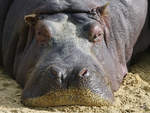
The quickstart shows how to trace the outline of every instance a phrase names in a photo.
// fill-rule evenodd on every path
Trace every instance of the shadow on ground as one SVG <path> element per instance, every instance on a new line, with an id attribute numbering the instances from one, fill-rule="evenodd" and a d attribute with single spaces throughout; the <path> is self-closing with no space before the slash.
<path id="1" fill-rule="evenodd" d="M 137 60 L 134 62 L 137 62 L 133 65 L 132 66 L 130 69 L 132 73 L 138 73 L 139 75 L 142 79 L 150 84 L 150 51 L 146 51 L 148 52 L 145 52 L 141 54 L 139 54 L 138 59 L 134 59 Z"/>

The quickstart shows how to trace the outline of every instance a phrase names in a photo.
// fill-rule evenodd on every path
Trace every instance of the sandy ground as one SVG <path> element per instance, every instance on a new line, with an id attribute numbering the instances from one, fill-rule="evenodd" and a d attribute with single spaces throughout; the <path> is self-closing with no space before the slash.
<path id="1" fill-rule="evenodd" d="M 70 112 L 68 113 L 74 112 L 78 113 L 80 112 L 91 113 L 95 112 L 96 113 L 150 113 L 150 53 L 146 53 L 138 62 L 137 64 L 132 66 L 130 70 L 133 73 L 129 73 L 125 78 L 119 90 L 115 94 L 115 100 L 114 104 L 110 106 L 94 107 L 76 106 L 72 106 L 44 108 L 30 108 L 23 106 L 20 102 L 20 98 L 22 89 L 20 87 L 14 80 L 7 75 L 2 72 L 4 71 L 0 71 L 0 113 L 49 113 Z"/>

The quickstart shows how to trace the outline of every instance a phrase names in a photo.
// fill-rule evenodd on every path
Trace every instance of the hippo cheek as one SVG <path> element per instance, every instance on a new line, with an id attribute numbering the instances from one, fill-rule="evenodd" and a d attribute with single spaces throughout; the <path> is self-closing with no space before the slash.
<path id="1" fill-rule="evenodd" d="M 113 100 L 114 99 L 112 91 L 109 85 L 110 85 L 108 81 L 100 73 L 96 73 L 86 69 L 87 68 L 83 68 L 79 71 L 76 71 L 72 74 L 63 79 L 62 74 L 56 72 L 57 70 L 52 73 L 55 75 L 60 77 L 53 78 L 55 77 L 45 76 L 41 77 L 43 78 L 35 78 L 29 81 L 26 86 L 23 92 L 22 97 L 22 103 L 28 106 L 34 106 L 47 107 L 52 106 L 71 105 L 77 105 L 94 106 L 109 105 Z M 39 82 L 41 83 L 36 83 Z"/>

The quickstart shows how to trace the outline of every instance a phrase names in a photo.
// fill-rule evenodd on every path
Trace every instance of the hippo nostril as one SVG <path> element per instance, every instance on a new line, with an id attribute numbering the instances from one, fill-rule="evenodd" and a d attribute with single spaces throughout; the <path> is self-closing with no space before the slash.
<path id="1" fill-rule="evenodd" d="M 61 77 L 61 73 L 58 67 L 51 67 L 50 70 L 51 74 L 57 77 Z"/>
<path id="2" fill-rule="evenodd" d="M 55 79 L 61 83 L 65 77 L 65 73 L 64 70 L 63 70 L 59 67 L 55 66 L 51 66 L 53 67 L 50 67 L 50 74 L 55 78 L 57 78 Z"/>
<path id="3" fill-rule="evenodd" d="M 79 72 L 79 76 L 83 77 L 84 76 L 89 76 L 89 74 L 88 69 L 84 68 Z"/>

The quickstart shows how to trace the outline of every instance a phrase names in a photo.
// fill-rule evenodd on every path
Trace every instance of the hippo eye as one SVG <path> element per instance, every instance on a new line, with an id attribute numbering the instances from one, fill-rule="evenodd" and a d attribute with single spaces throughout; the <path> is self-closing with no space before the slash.
<path id="1" fill-rule="evenodd" d="M 35 28 L 36 32 L 35 30 L 35 38 L 37 42 L 37 44 L 41 47 L 47 47 L 49 44 L 49 42 L 51 38 L 51 34 L 48 28 L 44 25 L 40 23 L 39 22 L 39 26 L 38 24 Z"/>
<path id="2" fill-rule="evenodd" d="M 103 27 L 97 22 L 93 22 L 95 23 L 89 23 L 89 24 L 85 26 L 88 32 L 88 40 L 91 42 L 97 42 L 102 40 L 104 36 L 104 32 Z"/>
<path id="3" fill-rule="evenodd" d="M 48 43 L 42 42 L 38 45 L 41 47 L 47 47 L 48 45 Z"/>
<path id="4" fill-rule="evenodd" d="M 103 39 L 104 33 L 100 31 L 99 32 L 95 32 L 91 31 L 93 32 L 89 35 L 89 41 L 94 42 L 98 42 L 102 40 Z"/>
<path id="5" fill-rule="evenodd" d="M 103 37 L 103 33 L 99 33 L 93 38 L 93 42 L 97 42 L 101 40 Z"/>
<path id="6" fill-rule="evenodd" d="M 40 33 L 42 32 L 37 32 L 36 38 L 37 42 L 40 47 L 44 47 L 48 46 L 49 40 L 50 40 L 50 36 Z"/>

